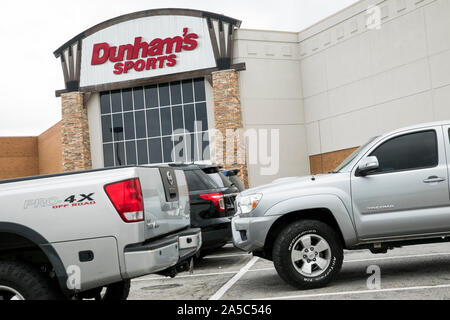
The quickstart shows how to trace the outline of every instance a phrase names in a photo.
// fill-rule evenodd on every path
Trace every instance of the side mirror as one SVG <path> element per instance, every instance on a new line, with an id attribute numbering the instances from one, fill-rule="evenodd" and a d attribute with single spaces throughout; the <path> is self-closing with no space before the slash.
<path id="1" fill-rule="evenodd" d="M 372 171 L 374 171 L 378 169 L 379 167 L 379 162 L 376 156 L 369 156 L 371 157 L 364 158 L 360 163 L 358 167 L 358 175 L 363 176 L 365 176 Z"/>

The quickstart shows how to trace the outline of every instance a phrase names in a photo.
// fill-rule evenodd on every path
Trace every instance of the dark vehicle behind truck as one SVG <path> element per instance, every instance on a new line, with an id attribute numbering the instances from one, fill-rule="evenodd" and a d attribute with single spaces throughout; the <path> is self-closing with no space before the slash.
<path id="1" fill-rule="evenodd" d="M 221 247 L 232 240 L 231 225 L 231 219 L 234 215 L 236 211 L 234 203 L 235 198 L 239 191 L 224 175 L 224 184 L 220 184 L 213 179 L 207 172 L 219 171 L 219 167 L 215 166 L 201 165 L 177 165 L 178 168 L 183 169 L 188 183 L 190 200 L 191 216 L 191 226 L 202 230 L 202 244 L 201 251 L 198 256 L 204 255 L 209 251 Z"/>

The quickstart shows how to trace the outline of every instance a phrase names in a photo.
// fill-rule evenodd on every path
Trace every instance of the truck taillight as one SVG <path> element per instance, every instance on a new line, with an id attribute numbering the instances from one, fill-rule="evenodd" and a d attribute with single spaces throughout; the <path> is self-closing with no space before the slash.
<path id="1" fill-rule="evenodd" d="M 212 201 L 217 209 L 221 212 L 224 212 L 225 210 L 225 204 L 224 197 L 222 193 L 214 193 L 210 194 L 203 194 L 199 196 L 203 199 Z"/>
<path id="2" fill-rule="evenodd" d="M 138 178 L 128 180 L 110 184 L 105 186 L 105 191 L 117 211 L 124 222 L 128 223 L 144 221 L 144 212 L 142 194 L 140 183 Z"/>

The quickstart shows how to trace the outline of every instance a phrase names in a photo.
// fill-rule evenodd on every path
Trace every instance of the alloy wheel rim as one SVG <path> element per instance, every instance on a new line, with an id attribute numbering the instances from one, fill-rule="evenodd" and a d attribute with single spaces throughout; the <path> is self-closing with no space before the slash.
<path id="1" fill-rule="evenodd" d="M 21 294 L 16 290 L 10 287 L 0 285 L 0 300 L 25 300 L 25 299 L 22 294 Z"/>
<path id="2" fill-rule="evenodd" d="M 306 277 L 310 277 L 310 278 L 319 276 L 326 271 L 330 264 L 332 255 L 330 246 L 324 238 L 316 234 L 306 234 L 297 240 L 292 248 L 291 255 L 291 260 L 293 265 L 297 272 Z"/>

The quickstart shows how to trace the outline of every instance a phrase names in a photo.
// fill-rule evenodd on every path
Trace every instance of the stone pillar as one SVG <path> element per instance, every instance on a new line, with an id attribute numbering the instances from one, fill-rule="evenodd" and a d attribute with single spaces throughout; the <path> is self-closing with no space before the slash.
<path id="1" fill-rule="evenodd" d="M 61 95 L 62 111 L 62 119 L 61 123 L 62 127 L 62 163 L 64 172 L 92 169 L 90 147 L 90 141 L 88 121 L 87 110 L 84 104 L 84 94 L 79 92 L 69 92 Z"/>
<path id="2" fill-rule="evenodd" d="M 246 187 L 248 187 L 248 172 L 246 160 L 246 151 L 245 142 L 243 134 L 243 125 L 240 95 L 238 71 L 232 70 L 224 70 L 212 73 L 213 92 L 214 98 L 214 108 L 215 130 L 221 133 L 223 140 L 223 144 L 218 141 L 215 144 L 216 160 L 217 164 L 223 165 L 225 169 L 241 169 L 240 177 Z M 227 155 L 233 157 L 233 163 L 227 162 Z M 234 132 L 235 142 L 230 139 L 227 140 L 227 133 L 229 138 Z"/>

